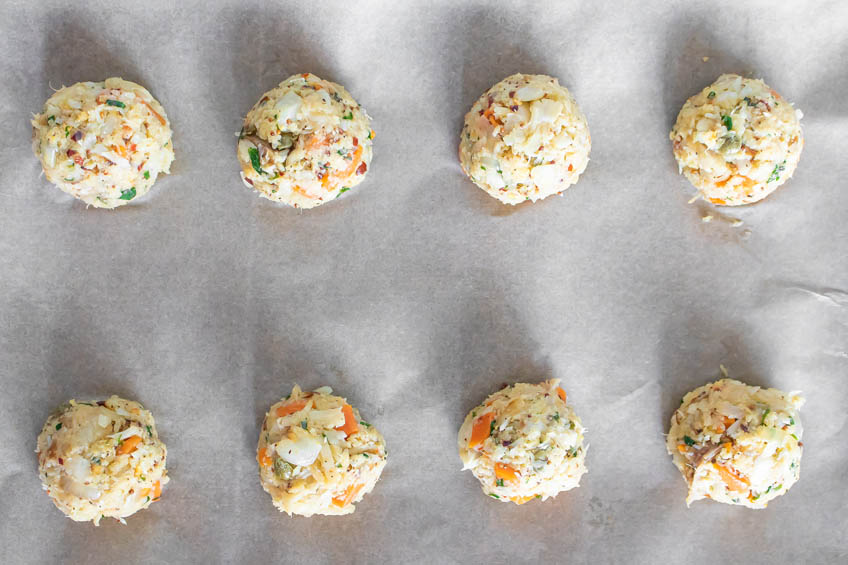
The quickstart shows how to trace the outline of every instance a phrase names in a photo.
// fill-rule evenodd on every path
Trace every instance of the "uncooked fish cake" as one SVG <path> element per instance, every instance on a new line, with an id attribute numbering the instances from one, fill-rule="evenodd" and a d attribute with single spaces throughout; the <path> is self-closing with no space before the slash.
<path id="1" fill-rule="evenodd" d="M 508 386 L 493 394 L 468 414 L 460 429 L 458 437 L 459 454 L 465 469 L 470 470 L 479 481 L 484 493 L 500 501 L 522 504 L 535 498 L 543 500 L 576 487 L 586 470 L 585 462 L 584 429 L 579 418 L 566 403 L 566 394 L 556 379 L 535 384 L 519 383 Z"/>
<path id="2" fill-rule="evenodd" d="M 804 144 L 800 123 L 803 114 L 761 80 L 749 79 L 733 74 L 725 74 L 687 101 L 681 109 L 670 135 L 680 172 L 700 191 L 704 198 L 715 204 L 733 206 L 754 203 L 766 197 L 789 179 L 797 167 Z"/>
<path id="3" fill-rule="evenodd" d="M 513 205 L 526 201 L 536 201 L 561 192 L 576 183 L 588 164 L 591 140 L 587 122 L 571 93 L 554 78 L 544 75 L 515 74 L 494 85 L 477 100 L 465 117 L 459 148 L 459 156 L 462 169 L 475 184 L 502 202 Z"/>
<path id="4" fill-rule="evenodd" d="M 765 508 L 769 501 L 784 494 L 799 478 L 803 431 L 799 411 L 804 401 L 799 393 L 785 393 L 776 389 L 765 389 L 730 379 L 723 379 L 698 388 L 685 395 L 680 406 L 673 415 L 667 441 L 667 449 L 689 486 L 687 505 L 702 498 L 759 509 Z"/>
<path id="5" fill-rule="evenodd" d="M 65 192 L 96 208 L 113 208 L 124 205 L 146 194 L 161 174 L 169 172 L 174 156 L 171 128 L 164 109 L 143 86 L 118 78 L 109 78 L 102 82 L 81 82 L 58 90 L 46 102 L 42 111 L 33 117 L 33 150 L 40 161 L 47 179 Z"/>
<path id="6" fill-rule="evenodd" d="M 358 411 L 343 398 L 332 394 L 332 388 L 322 387 L 311 392 L 305 392 L 295 385 L 291 394 L 271 407 L 264 420 L 257 448 L 257 457 L 261 484 L 279 510 L 291 515 L 311 516 L 315 514 L 340 515 L 353 513 L 358 502 L 375 487 L 386 463 L 386 447 L 382 436 L 374 426 L 363 420 Z"/>
<path id="7" fill-rule="evenodd" d="M 138 403 L 113 396 L 103 402 L 82 402 L 71 400 L 48 418 L 37 440 L 37 449 L 39 472 L 44 488 L 58 509 L 75 521 L 93 521 L 96 526 L 102 518 L 114 518 L 120 521 L 158 500 L 163 486 L 169 481 L 166 472 L 166 447 L 159 438 L 152 415 Z"/>
<path id="8" fill-rule="evenodd" d="M 266 198 L 300 208 L 312 208 L 333 200 L 363 181 L 370 167 L 374 134 L 367 113 L 341 85 L 321 79 L 310 72 L 289 77 L 274 89 L 264 94 L 246 116 L 239 137 L 237 151 L 243 182 Z"/>

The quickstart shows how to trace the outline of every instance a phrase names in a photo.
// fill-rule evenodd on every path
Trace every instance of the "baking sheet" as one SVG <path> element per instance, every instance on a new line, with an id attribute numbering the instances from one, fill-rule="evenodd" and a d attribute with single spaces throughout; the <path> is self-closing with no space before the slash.
<path id="1" fill-rule="evenodd" d="M 848 271 L 846 267 L 848 146 L 848 8 L 841 3 L 709 2 L 256 2 L 14 2 L 0 6 L 0 129 L 0 544 L 3 563 L 78 562 L 249 563 L 471 563 L 844 562 L 848 554 L 846 403 L 848 399 Z M 663 431 L 683 393 L 718 376 L 719 364 L 749 383 L 806 391 L 802 480 L 763 512 L 700 501 L 687 510 L 684 483 L 665 452 Z M 29 114 L 39 110 L 51 87 L 118 75 L 143 84 L 163 103 L 175 130 L 176 162 L 148 197 L 116 211 L 88 210 L 45 182 L 30 149 Z M 239 180 L 234 148 L 241 117 L 262 94 L 290 74 L 307 71 L 345 85 L 374 118 L 375 158 L 366 182 L 340 201 L 306 212 L 280 207 L 249 192 Z M 806 147 L 795 177 L 766 201 L 701 222 L 711 208 L 687 203 L 693 191 L 676 169 L 667 135 L 682 102 L 725 71 L 761 77 L 805 112 Z M 99 528 L 66 520 L 41 490 L 33 450 L 42 422 L 53 408 L 69 398 L 101 398 L 113 393 L 139 400 L 152 411 L 168 450 L 169 483 L 160 502 L 121 525 L 108 520 Z M 593 137 L 592 161 L 578 186 L 538 204 L 506 208 L 464 179 L 455 148 L 463 115 L 481 92 L 513 72 L 550 73 L 571 89 L 586 114 Z M 263 412 L 294 385 L 329 385 L 348 398 L 386 435 L 390 461 L 376 490 L 348 517 L 289 518 L 276 511 L 256 478 L 255 445 Z M 461 473 L 454 436 L 466 412 L 504 382 L 559 377 L 588 429 L 588 469 L 580 487 L 543 504 L 502 505 L 483 495 L 471 473 Z"/>

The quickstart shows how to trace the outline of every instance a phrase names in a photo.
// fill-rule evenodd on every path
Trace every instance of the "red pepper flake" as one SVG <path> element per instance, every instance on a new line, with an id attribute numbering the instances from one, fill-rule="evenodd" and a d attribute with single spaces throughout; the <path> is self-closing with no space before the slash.
<path id="1" fill-rule="evenodd" d="M 516 112 L 518 110 L 518 106 L 516 105 L 512 105 L 511 107 L 510 105 L 510 110 L 514 112 Z"/>
<path id="2" fill-rule="evenodd" d="M 254 183 L 253 182 L 250 178 L 245 177 L 245 181 L 251 185 L 252 187 Z"/>
<path id="3" fill-rule="evenodd" d="M 364 162 L 357 168 L 356 173 L 357 175 L 361 175 L 365 173 L 367 170 L 367 166 L 365 162 Z"/>
<path id="4" fill-rule="evenodd" d="M 513 90 L 508 93 L 509 98 L 513 98 L 515 95 L 516 91 Z"/>
<path id="5" fill-rule="evenodd" d="M 354 137 L 353 140 L 353 145 L 354 147 L 358 146 L 359 142 L 357 137 Z"/>
<path id="6" fill-rule="evenodd" d="M 71 157 L 77 153 L 76 151 L 72 149 L 68 149 L 67 151 L 67 155 L 70 157 Z"/>
<path id="7" fill-rule="evenodd" d="M 307 79 L 309 75 L 309 73 L 303 73 L 301 76 L 305 79 Z"/>
<path id="8" fill-rule="evenodd" d="M 58 458 L 58 461 L 60 465 L 63 465 L 64 464 L 63 459 L 64 458 Z"/>
<path id="9" fill-rule="evenodd" d="M 568 165 L 568 170 L 569 172 L 573 171 L 573 165 L 571 164 Z"/>

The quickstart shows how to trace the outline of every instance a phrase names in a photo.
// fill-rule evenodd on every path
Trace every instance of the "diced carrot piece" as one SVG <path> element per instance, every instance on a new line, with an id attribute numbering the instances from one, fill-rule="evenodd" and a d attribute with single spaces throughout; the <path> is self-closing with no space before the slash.
<path id="1" fill-rule="evenodd" d="M 344 425 L 334 428 L 339 431 L 343 431 L 347 437 L 358 432 L 358 425 L 351 406 L 346 403 L 342 408 L 345 419 Z"/>
<path id="2" fill-rule="evenodd" d="M 490 433 L 491 425 L 495 417 L 494 412 L 489 412 L 476 419 L 473 424 L 471 436 L 468 443 L 468 448 L 474 448 L 484 442 L 489 437 Z"/>
<path id="3" fill-rule="evenodd" d="M 566 393 L 563 388 L 559 387 L 558 387 L 556 392 L 559 397 L 564 403 L 567 402 L 567 397 Z"/>
<path id="4" fill-rule="evenodd" d="M 511 497 L 509 500 L 517 504 L 521 505 L 535 498 L 534 496 L 525 496 L 523 497 Z"/>
<path id="5" fill-rule="evenodd" d="M 682 444 L 678 444 L 677 448 L 680 453 L 685 453 L 689 450 L 687 450 L 687 446 L 685 444 L 681 443 Z"/>
<path id="6" fill-rule="evenodd" d="M 139 436 L 135 435 L 129 437 L 125 439 L 117 446 L 116 451 L 117 455 L 129 454 L 135 451 L 138 445 L 143 439 Z"/>
<path id="7" fill-rule="evenodd" d="M 494 109 L 490 106 L 484 111 L 483 115 L 487 118 L 489 122 L 492 126 L 496 127 L 500 125 L 494 116 Z"/>
<path id="8" fill-rule="evenodd" d="M 311 199 L 315 199 L 317 197 L 306 192 L 301 186 L 295 185 L 292 189 L 293 191 L 298 193 L 307 198 Z"/>
<path id="9" fill-rule="evenodd" d="M 723 418 L 723 422 L 725 429 L 729 428 L 735 421 L 736 423 L 736 419 L 725 416 Z"/>
<path id="10" fill-rule="evenodd" d="M 154 486 L 153 497 L 154 500 L 160 498 L 162 490 L 161 483 L 160 481 L 157 481 Z"/>
<path id="11" fill-rule="evenodd" d="M 306 406 L 307 402 L 306 400 L 301 400 L 291 403 L 280 406 L 276 409 L 276 413 L 277 417 L 283 417 L 292 414 L 301 410 Z"/>
<path id="12" fill-rule="evenodd" d="M 312 151 L 320 148 L 329 145 L 329 139 L 325 136 L 319 136 L 313 133 L 309 135 L 306 144 L 306 149 Z"/>
<path id="13" fill-rule="evenodd" d="M 725 205 L 726 203 L 724 199 L 710 197 L 709 200 L 711 203 L 721 205 Z"/>
<path id="14" fill-rule="evenodd" d="M 354 152 L 352 160 L 348 166 L 348 167 L 342 170 L 337 174 L 338 178 L 346 178 L 354 174 L 361 161 L 361 156 L 363 152 L 362 146 L 358 146 Z"/>
<path id="15" fill-rule="evenodd" d="M 159 114 L 149 103 L 143 100 L 139 99 L 139 101 L 145 105 L 154 115 L 163 126 L 167 124 L 167 123 L 164 117 Z"/>
<path id="16" fill-rule="evenodd" d="M 750 483 L 747 479 L 738 474 L 738 472 L 731 468 L 717 463 L 713 463 L 714 468 L 718 471 L 724 482 L 730 490 L 742 493 L 748 492 Z"/>
<path id="17" fill-rule="evenodd" d="M 505 480 L 510 481 L 514 481 L 518 480 L 518 475 L 513 467 L 509 465 L 502 463 L 496 463 L 494 469 L 496 478 Z"/>
<path id="18" fill-rule="evenodd" d="M 269 456 L 267 452 L 267 448 L 263 448 L 257 451 L 257 460 L 261 467 L 266 467 L 272 465 L 272 460 L 270 456 Z"/>
<path id="19" fill-rule="evenodd" d="M 334 497 L 331 502 L 336 506 L 341 508 L 346 506 L 350 504 L 362 489 L 364 485 L 362 484 L 355 484 L 349 486 L 341 497 Z"/>

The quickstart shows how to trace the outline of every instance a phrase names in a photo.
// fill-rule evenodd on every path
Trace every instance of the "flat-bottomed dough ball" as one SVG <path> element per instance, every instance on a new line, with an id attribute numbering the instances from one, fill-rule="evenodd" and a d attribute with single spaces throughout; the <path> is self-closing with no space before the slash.
<path id="1" fill-rule="evenodd" d="M 724 379 L 698 388 L 684 396 L 681 404 L 672 417 L 667 442 L 668 451 L 689 485 L 687 505 L 704 498 L 758 509 L 766 507 L 769 501 L 784 494 L 799 478 L 803 431 L 799 413 L 803 400 L 798 392 L 787 394 L 776 389 L 763 389 L 730 379 Z"/>
<path id="2" fill-rule="evenodd" d="M 471 470 L 480 483 L 484 493 L 503 502 L 522 504 L 535 498 L 543 500 L 578 486 L 581 477 L 586 471 L 585 461 L 584 430 L 578 417 L 566 403 L 566 394 L 559 386 L 559 380 L 551 380 L 536 384 L 516 383 L 490 395 L 484 402 L 469 413 L 460 429 L 458 437 L 459 454 L 465 469 Z"/>
<path id="3" fill-rule="evenodd" d="M 544 75 L 515 74 L 494 85 L 476 101 L 466 116 L 459 146 L 459 159 L 464 171 L 473 182 L 492 196 L 505 203 L 514 205 L 529 200 L 536 201 L 561 192 L 576 182 L 588 164 L 591 140 L 587 122 L 570 92 L 554 78 Z"/>
<path id="4" fill-rule="evenodd" d="M 362 420 L 357 410 L 349 405 L 344 398 L 332 395 L 330 387 L 322 387 L 312 392 L 304 392 L 296 385 L 291 394 L 271 407 L 264 421 L 257 448 L 257 456 L 261 484 L 279 510 L 291 515 L 311 516 L 315 514 L 332 515 L 349 514 L 355 512 L 355 504 L 374 488 L 386 463 L 386 451 L 384 439 L 375 427 Z"/>
<path id="5" fill-rule="evenodd" d="M 120 521 L 158 500 L 163 486 L 169 481 L 166 472 L 166 447 L 159 439 L 152 415 L 138 403 L 113 396 L 104 402 L 90 403 L 71 400 L 48 418 L 37 441 L 39 472 L 44 488 L 57 507 L 74 521 L 92 521 L 97 526 L 101 518 L 114 518 Z"/>
<path id="6" fill-rule="evenodd" d="M 291 76 L 274 89 L 264 94 L 247 115 L 240 133 L 237 151 L 243 182 L 266 198 L 300 208 L 313 208 L 334 199 L 363 181 L 370 167 L 374 134 L 367 113 L 342 86 L 308 73 Z"/>
<path id="7" fill-rule="evenodd" d="M 770 194 L 791 177 L 798 164 L 804 143 L 800 122 L 802 114 L 761 80 L 748 79 L 734 74 L 725 74 L 685 103 L 670 134 L 674 154 L 680 170 L 700 192 L 704 198 L 715 204 L 734 206 L 757 202 Z"/>
<path id="8" fill-rule="evenodd" d="M 113 208 L 124 205 L 148 192 L 160 174 L 169 172 L 174 157 L 171 128 L 163 108 L 146 89 L 139 85 L 119 78 L 109 78 L 102 82 L 82 82 L 60 89 L 47 100 L 42 111 L 33 117 L 33 150 L 41 162 L 46 178 L 65 192 L 96 208 Z"/>

